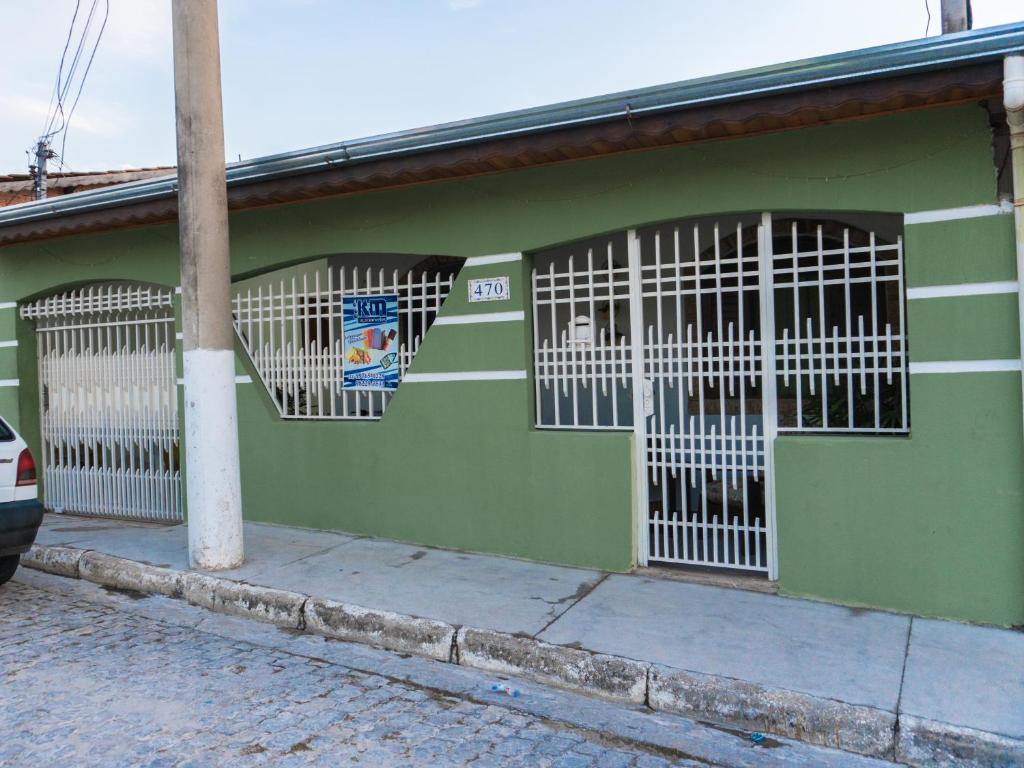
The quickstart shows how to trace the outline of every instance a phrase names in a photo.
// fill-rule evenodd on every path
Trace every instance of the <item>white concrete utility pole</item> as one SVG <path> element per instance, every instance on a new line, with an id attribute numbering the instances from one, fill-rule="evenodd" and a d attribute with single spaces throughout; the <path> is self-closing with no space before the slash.
<path id="1" fill-rule="evenodd" d="M 174 67 L 178 169 L 178 209 L 182 294 L 186 471 L 189 559 L 193 567 L 211 570 L 235 567 L 244 562 L 233 341 L 230 301 L 230 263 L 217 10 L 216 0 L 172 0 Z"/>

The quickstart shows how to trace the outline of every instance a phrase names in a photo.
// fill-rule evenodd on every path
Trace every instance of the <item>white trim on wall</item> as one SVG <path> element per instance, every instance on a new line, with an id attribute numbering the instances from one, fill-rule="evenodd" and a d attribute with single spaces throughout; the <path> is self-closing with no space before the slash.
<path id="1" fill-rule="evenodd" d="M 4 348 L 17 347 L 18 345 L 18 340 L 6 340 L 4 341 L 0 341 L 0 348 Z"/>
<path id="2" fill-rule="evenodd" d="M 1013 212 L 1013 205 L 1006 200 L 997 204 L 988 204 L 945 209 L 931 210 L 905 213 L 904 218 L 905 225 L 919 224 L 984 217 L 995 215 L 1008 214 Z"/>
<path id="3" fill-rule="evenodd" d="M 418 383 L 464 381 L 520 380 L 527 379 L 527 370 L 503 370 L 499 371 L 472 371 L 425 373 L 409 373 L 402 379 L 402 383 Z"/>
<path id="4" fill-rule="evenodd" d="M 17 302 L 0 302 L 0 309 L 13 309 L 17 307 Z"/>
<path id="5" fill-rule="evenodd" d="M 253 380 L 250 375 L 235 375 L 235 384 L 251 384 Z M 177 386 L 184 386 L 184 378 L 177 378 Z"/>
<path id="6" fill-rule="evenodd" d="M 464 266 L 471 267 L 510 262 L 517 262 L 522 260 L 522 253 L 508 253 L 502 254 L 469 257 L 465 259 Z"/>
<path id="7" fill-rule="evenodd" d="M 20 379 L 0 379 L 0 387 L 19 387 Z"/>
<path id="8" fill-rule="evenodd" d="M 439 317 L 434 320 L 434 325 L 451 325 L 521 321 L 525 321 L 525 313 L 522 309 L 518 311 L 495 312 L 485 313 L 477 313 Z"/>
<path id="9" fill-rule="evenodd" d="M 1017 359 L 996 359 L 990 360 L 931 361 L 921 362 L 910 362 L 909 367 L 910 374 L 961 373 L 994 372 L 1021 372 L 1021 361 Z"/>
<path id="10" fill-rule="evenodd" d="M 991 282 L 967 283 L 950 285 L 925 286 L 906 289 L 907 300 L 984 295 L 1007 294 L 1016 294 L 1018 290 L 1018 281 L 997 281 Z"/>

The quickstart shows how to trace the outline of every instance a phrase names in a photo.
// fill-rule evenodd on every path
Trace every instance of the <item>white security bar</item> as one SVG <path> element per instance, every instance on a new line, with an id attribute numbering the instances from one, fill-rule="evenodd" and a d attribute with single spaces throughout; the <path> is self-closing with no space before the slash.
<path id="1" fill-rule="evenodd" d="M 270 273 L 255 285 L 236 290 L 233 300 L 234 325 L 238 337 L 283 419 L 379 419 L 385 412 L 391 392 L 343 390 L 343 297 L 351 295 L 397 294 L 399 298 L 400 344 L 398 349 L 401 381 L 415 356 L 425 334 L 434 321 L 455 280 L 454 274 L 421 270 L 400 274 L 398 270 L 339 268 L 323 264 L 300 276 L 281 279 Z"/>
<path id="2" fill-rule="evenodd" d="M 21 308 L 22 317 L 36 320 L 43 448 L 42 463 L 46 506 L 53 510 L 134 519 L 174 522 L 182 520 L 173 305 L 171 290 L 112 282 L 38 300 Z"/>
<path id="3" fill-rule="evenodd" d="M 630 283 L 624 240 L 619 237 L 537 258 L 532 274 L 536 426 L 548 428 L 624 429 L 632 427 L 632 356 L 629 341 L 629 297 Z"/>
<path id="4" fill-rule="evenodd" d="M 908 431 L 902 238 L 886 243 L 874 234 L 836 224 L 794 219 L 773 223 L 773 273 L 776 334 L 775 345 L 778 397 L 778 423 L 779 431 L 904 433 Z"/>

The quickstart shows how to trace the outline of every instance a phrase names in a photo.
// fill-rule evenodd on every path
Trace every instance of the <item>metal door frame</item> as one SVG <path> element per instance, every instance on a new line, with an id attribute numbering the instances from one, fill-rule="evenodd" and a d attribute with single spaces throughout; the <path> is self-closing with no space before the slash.
<path id="1" fill-rule="evenodd" d="M 778 564 L 774 462 L 774 444 L 777 433 L 777 417 L 775 355 L 772 354 L 775 336 L 772 279 L 773 259 L 771 237 L 771 213 L 761 213 L 757 240 L 759 276 L 758 288 L 761 331 L 761 386 L 764 453 L 765 509 L 767 576 L 773 581 L 778 579 Z M 635 533 L 638 565 L 645 566 L 649 563 L 649 532 L 650 528 L 648 464 L 647 450 L 648 436 L 644 399 L 645 384 L 643 287 L 642 281 L 640 244 L 636 229 L 627 231 L 627 254 L 630 273 L 630 318 L 639 318 L 642 322 L 631 322 L 631 345 L 638 360 L 632 369 L 634 398 L 633 459 Z"/>

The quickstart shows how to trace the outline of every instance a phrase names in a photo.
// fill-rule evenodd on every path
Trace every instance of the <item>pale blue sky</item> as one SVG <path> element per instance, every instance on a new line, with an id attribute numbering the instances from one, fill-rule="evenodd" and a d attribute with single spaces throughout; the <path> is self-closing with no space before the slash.
<path id="1" fill-rule="evenodd" d="M 924 36 L 927 20 L 924 0 L 374 0 L 220 0 L 226 155 L 233 160 L 413 127 Z M 175 163 L 173 94 L 169 0 L 110 0 L 110 20 L 70 128 L 65 156 L 68 167 L 83 171 Z M 0 81 L 0 172 L 25 172 L 25 150 L 40 133 L 75 0 L 0 0 L 0 28 L 6 32 Z M 974 0 L 976 28 L 1024 19 L 1022 0 Z M 931 35 L 938 34 L 938 0 L 931 0 Z"/>

